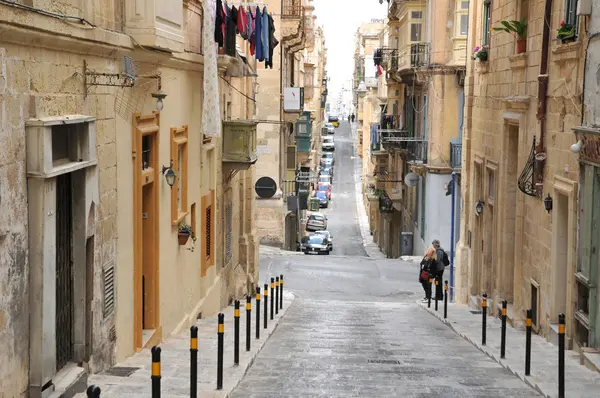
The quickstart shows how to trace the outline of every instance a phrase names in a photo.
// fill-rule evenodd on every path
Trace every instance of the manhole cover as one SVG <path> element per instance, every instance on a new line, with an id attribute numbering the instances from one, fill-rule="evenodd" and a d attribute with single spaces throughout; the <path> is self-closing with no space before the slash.
<path id="1" fill-rule="evenodd" d="M 119 377 L 128 377 L 140 368 L 138 367 L 113 367 L 102 373 L 109 375 Z"/>
<path id="2" fill-rule="evenodd" d="M 369 358 L 368 363 L 375 364 L 399 364 L 401 363 L 397 360 L 378 359 L 370 359 Z"/>

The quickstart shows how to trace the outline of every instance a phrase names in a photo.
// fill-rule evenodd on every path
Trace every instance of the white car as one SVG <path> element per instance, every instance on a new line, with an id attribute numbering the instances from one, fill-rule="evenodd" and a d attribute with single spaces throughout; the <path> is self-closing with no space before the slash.
<path id="1" fill-rule="evenodd" d="M 335 128 L 333 124 L 331 123 L 327 123 L 326 126 L 328 134 L 334 134 L 335 132 Z"/>
<path id="2" fill-rule="evenodd" d="M 313 213 L 309 215 L 306 225 L 306 230 L 309 231 L 313 231 L 326 230 L 327 228 L 327 217 L 324 215 L 320 213 Z"/>
<path id="3" fill-rule="evenodd" d="M 319 177 L 318 184 L 326 183 L 331 184 L 331 177 L 332 176 L 328 175 L 321 174 Z"/>
<path id="4" fill-rule="evenodd" d="M 323 137 L 322 142 L 322 149 L 325 151 L 333 151 L 335 150 L 335 146 L 333 138 L 328 136 L 327 137 Z"/>

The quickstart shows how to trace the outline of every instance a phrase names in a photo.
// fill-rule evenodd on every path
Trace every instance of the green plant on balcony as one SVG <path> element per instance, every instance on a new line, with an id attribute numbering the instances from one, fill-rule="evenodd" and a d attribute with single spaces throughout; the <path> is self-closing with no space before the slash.
<path id="1" fill-rule="evenodd" d="M 478 60 L 484 62 L 488 60 L 489 45 L 485 45 L 483 46 L 476 46 L 473 50 L 473 58 L 474 60 Z"/>
<path id="2" fill-rule="evenodd" d="M 561 21 L 559 29 L 557 31 L 557 38 L 563 42 L 564 43 L 571 42 L 569 41 L 574 41 L 576 38 L 576 26 L 571 24 L 565 23 L 564 19 L 563 21 Z"/>
<path id="3" fill-rule="evenodd" d="M 497 31 L 502 31 L 508 33 L 514 34 L 517 39 L 517 54 L 523 53 L 526 51 L 527 29 L 527 25 L 526 18 L 522 18 L 520 21 L 514 20 L 509 21 L 505 20 L 500 21 L 501 26 L 494 27 L 493 29 Z"/>

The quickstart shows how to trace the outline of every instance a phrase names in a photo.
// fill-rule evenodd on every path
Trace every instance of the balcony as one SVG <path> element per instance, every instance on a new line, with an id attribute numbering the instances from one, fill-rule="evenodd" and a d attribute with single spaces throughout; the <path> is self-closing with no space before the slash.
<path id="1" fill-rule="evenodd" d="M 310 112 L 304 112 L 302 116 L 298 119 L 295 125 L 296 153 L 307 153 L 311 152 L 312 126 L 312 122 L 310 118 Z"/>
<path id="2" fill-rule="evenodd" d="M 406 44 L 399 52 L 398 59 L 398 71 L 408 71 L 417 68 L 429 65 L 429 43 L 423 42 L 419 43 Z"/>
<path id="3" fill-rule="evenodd" d="M 388 71 L 392 72 L 396 72 L 398 69 L 398 54 L 397 50 L 392 50 L 389 54 Z"/>
<path id="4" fill-rule="evenodd" d="M 407 160 L 414 163 L 421 164 L 426 164 L 428 157 L 428 143 L 425 139 L 421 138 L 413 138 L 413 140 L 406 143 Z"/>
<path id="5" fill-rule="evenodd" d="M 384 193 L 379 196 L 379 209 L 382 214 L 390 214 L 394 212 L 394 210 L 393 201 L 387 196 L 388 195 Z"/>
<path id="6" fill-rule="evenodd" d="M 248 170 L 258 159 L 256 141 L 256 130 L 257 122 L 248 120 L 236 120 L 234 121 L 223 121 L 223 156 L 222 161 L 224 168 L 231 170 Z"/>
<path id="7" fill-rule="evenodd" d="M 135 40 L 137 45 L 165 50 L 171 52 L 181 53 L 185 51 L 184 20 L 184 9 L 183 0 L 161 1 L 151 0 L 125 1 L 125 32 Z"/>
<path id="8" fill-rule="evenodd" d="M 282 12 L 281 16 L 285 19 L 301 19 L 304 15 L 302 4 L 302 0 L 283 0 Z"/>
<path id="9" fill-rule="evenodd" d="M 460 170 L 462 166 L 462 143 L 450 143 L 450 163 L 452 168 L 456 170 Z"/>

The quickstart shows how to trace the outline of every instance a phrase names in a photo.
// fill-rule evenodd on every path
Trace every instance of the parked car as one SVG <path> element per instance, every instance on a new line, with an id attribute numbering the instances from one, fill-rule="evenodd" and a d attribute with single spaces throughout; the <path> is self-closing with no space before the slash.
<path id="1" fill-rule="evenodd" d="M 306 240 L 306 243 L 302 244 L 304 254 L 308 255 L 309 254 L 322 254 L 329 255 L 330 253 L 328 242 L 327 238 L 323 235 L 315 234 L 310 234 Z"/>
<path id="2" fill-rule="evenodd" d="M 332 199 L 332 187 L 331 183 L 319 183 L 317 186 L 317 187 L 316 191 L 321 192 L 325 192 L 327 195 L 329 200 L 331 201 Z"/>
<path id="3" fill-rule="evenodd" d="M 338 116 L 334 115 L 330 115 L 328 119 L 328 122 L 332 124 L 335 128 L 339 127 L 339 120 Z"/>
<path id="4" fill-rule="evenodd" d="M 331 123 L 326 123 L 327 133 L 330 134 L 334 134 L 335 132 L 335 128 L 333 124 Z"/>
<path id="5" fill-rule="evenodd" d="M 329 165 L 333 165 L 335 164 L 335 160 L 334 155 L 332 152 L 327 152 L 323 153 L 321 158 L 321 162 L 320 162 L 322 167 Z"/>
<path id="6" fill-rule="evenodd" d="M 325 236 L 328 241 L 329 252 L 333 250 L 333 237 L 329 231 L 324 230 L 322 231 L 317 231 L 313 233 L 316 234 Z"/>
<path id="7" fill-rule="evenodd" d="M 320 213 L 313 213 L 309 215 L 306 226 L 306 230 L 309 231 L 313 231 L 326 230 L 327 228 L 327 217 L 324 215 Z"/>
<path id="8" fill-rule="evenodd" d="M 320 174 L 318 181 L 318 184 L 324 183 L 328 183 L 331 184 L 331 176 L 327 175 Z"/>
<path id="9" fill-rule="evenodd" d="M 327 196 L 327 193 L 318 191 L 315 193 L 315 197 L 319 199 L 319 204 L 320 208 L 328 208 L 329 200 Z"/>
<path id="10" fill-rule="evenodd" d="M 329 175 L 333 180 L 333 167 L 329 165 L 326 165 L 328 166 L 322 168 L 320 171 L 320 175 Z"/>
<path id="11" fill-rule="evenodd" d="M 334 151 L 335 149 L 335 144 L 333 138 L 334 137 L 332 137 L 327 136 L 322 138 L 322 147 L 323 151 Z"/>

